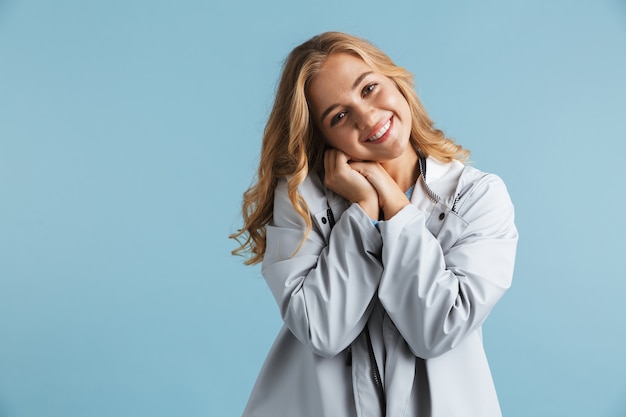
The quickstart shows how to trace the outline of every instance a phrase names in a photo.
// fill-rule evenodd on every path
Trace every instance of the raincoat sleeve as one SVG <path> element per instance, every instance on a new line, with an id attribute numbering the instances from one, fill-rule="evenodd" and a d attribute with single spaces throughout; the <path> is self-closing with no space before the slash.
<path id="1" fill-rule="evenodd" d="M 376 292 L 382 273 L 382 266 L 380 258 L 382 242 L 381 236 L 359 205 L 353 204 L 338 218 L 329 236 L 325 236 L 315 224 L 297 252 L 306 228 L 304 219 L 297 213 L 288 197 L 286 180 L 280 180 L 275 192 L 273 219 L 266 229 L 266 250 L 262 267 L 262 272 L 278 304 L 285 324 L 300 342 L 308 346 L 315 354 L 326 357 L 332 357 L 343 351 L 360 333 L 366 324 L 370 312 L 373 297 Z"/>
<path id="2" fill-rule="evenodd" d="M 384 269 L 379 290 L 379 298 L 394 324 L 416 356 L 427 359 L 438 356 L 452 349 L 480 327 L 496 303 L 511 284 L 518 236 L 514 221 L 514 210 L 504 183 L 496 175 L 488 174 L 477 181 L 460 200 L 458 212 L 433 213 L 434 217 L 427 219 L 425 213 L 413 205 L 408 205 L 388 221 L 378 223 L 384 244 L 382 254 Z M 430 227 L 438 232 L 436 237 L 427 226 L 429 221 L 442 222 L 441 228 Z"/>

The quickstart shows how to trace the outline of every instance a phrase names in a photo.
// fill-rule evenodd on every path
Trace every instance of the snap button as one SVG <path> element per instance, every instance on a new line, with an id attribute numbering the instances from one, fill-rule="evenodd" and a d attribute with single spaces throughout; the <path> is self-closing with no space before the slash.
<path id="1" fill-rule="evenodd" d="M 322 217 L 322 218 L 321 220 L 324 225 L 325 223 L 326 225 L 327 221 L 326 217 Z"/>
<path id="2" fill-rule="evenodd" d="M 445 216 L 446 215 L 442 212 L 439 216 L 439 220 L 443 220 Z"/>

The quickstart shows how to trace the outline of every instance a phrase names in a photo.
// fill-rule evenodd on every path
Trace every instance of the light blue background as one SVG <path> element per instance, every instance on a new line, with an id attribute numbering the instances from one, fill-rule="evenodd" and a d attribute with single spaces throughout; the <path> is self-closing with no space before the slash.
<path id="1" fill-rule="evenodd" d="M 472 151 L 474 165 L 504 177 L 515 204 L 521 237 L 514 284 L 485 325 L 485 342 L 505 416 L 626 417 L 625 279 L 624 160 L 626 153 L 626 3 L 617 0 L 417 1 L 324 0 L 305 2 L 282 0 L 250 1 L 36 1 L 0 0 L 0 417 L 169 416 L 239 416 L 281 321 L 277 309 L 257 267 L 245 267 L 228 253 L 235 245 L 226 237 L 239 226 L 240 199 L 255 173 L 262 132 L 283 58 L 294 46 L 323 30 L 342 30 L 368 38 L 416 75 L 417 90 L 437 125 Z"/>

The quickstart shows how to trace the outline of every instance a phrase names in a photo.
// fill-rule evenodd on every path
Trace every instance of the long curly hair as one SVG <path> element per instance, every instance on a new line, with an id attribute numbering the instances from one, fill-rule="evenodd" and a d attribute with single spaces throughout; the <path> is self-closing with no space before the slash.
<path id="1" fill-rule="evenodd" d="M 309 232 L 312 224 L 307 204 L 297 191 L 299 186 L 310 172 L 323 172 L 323 156 L 326 148 L 324 139 L 312 119 L 306 94 L 309 82 L 320 69 L 330 55 L 338 53 L 346 53 L 360 58 L 375 71 L 391 79 L 408 102 L 412 115 L 412 125 L 410 139 L 412 146 L 424 156 L 432 156 L 444 163 L 456 159 L 464 161 L 468 158 L 469 152 L 449 138 L 440 130 L 435 128 L 414 89 L 413 76 L 405 69 L 396 65 L 386 54 L 366 40 L 341 32 L 326 32 L 313 37 L 295 48 L 286 59 L 276 93 L 274 104 L 264 131 L 261 155 L 256 181 L 243 195 L 243 227 L 230 236 L 241 245 L 231 252 L 236 255 L 246 253 L 250 255 L 245 264 L 256 264 L 263 260 L 266 247 L 266 225 L 271 221 L 273 214 L 274 191 L 279 178 L 286 177 L 288 184 L 288 196 L 297 212 L 302 216 L 306 224 L 303 240 Z"/>

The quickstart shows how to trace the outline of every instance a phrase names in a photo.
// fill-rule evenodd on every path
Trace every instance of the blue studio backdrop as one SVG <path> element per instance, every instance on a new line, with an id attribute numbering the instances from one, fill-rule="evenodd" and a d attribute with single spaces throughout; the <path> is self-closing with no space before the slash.
<path id="1" fill-rule="evenodd" d="M 270 109 L 282 61 L 293 47 L 322 30 L 340 30 L 367 38 L 415 75 L 417 91 L 438 127 L 472 151 L 473 165 L 502 176 L 515 203 L 520 240 L 514 283 L 484 326 L 485 344 L 505 416 L 625 417 L 626 409 L 625 242 L 623 159 L 626 153 L 626 3 L 622 0 L 415 1 L 411 0 L 227 1 L 205 0 L 158 1 L 0 0 L 0 417 L 35 417 L 240 416 L 260 367 L 281 324 L 278 309 L 256 266 L 246 267 L 229 253 L 236 245 L 227 236 L 239 227 L 241 196 L 254 177 L 263 128 Z"/>

